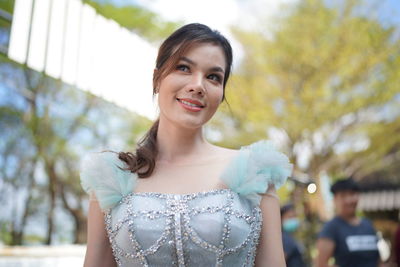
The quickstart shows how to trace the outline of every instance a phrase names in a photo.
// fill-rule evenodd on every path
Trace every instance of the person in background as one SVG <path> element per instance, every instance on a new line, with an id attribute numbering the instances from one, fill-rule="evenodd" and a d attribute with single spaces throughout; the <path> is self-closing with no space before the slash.
<path id="1" fill-rule="evenodd" d="M 334 196 L 334 203 L 336 216 L 325 224 L 319 234 L 317 242 L 317 248 L 318 254 L 316 260 L 316 267 L 323 267 L 331 266 L 328 262 L 333 255 L 336 266 L 343 267 L 376 267 L 379 263 L 379 254 L 377 244 L 378 239 L 374 228 L 371 222 L 365 218 L 361 218 L 356 215 L 356 209 L 359 197 L 359 185 L 351 178 L 339 180 L 332 185 L 331 190 Z"/>
<path id="2" fill-rule="evenodd" d="M 306 267 L 302 255 L 302 248 L 298 242 L 294 238 L 292 235 L 300 226 L 300 222 L 297 216 L 294 205 L 291 202 L 281 207 L 282 231 L 282 237 L 284 253 L 287 267 Z"/>

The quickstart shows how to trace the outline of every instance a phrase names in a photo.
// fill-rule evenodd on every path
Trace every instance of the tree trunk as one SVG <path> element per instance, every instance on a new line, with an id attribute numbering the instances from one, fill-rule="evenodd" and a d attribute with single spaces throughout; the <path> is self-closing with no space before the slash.
<path id="1" fill-rule="evenodd" d="M 18 230 L 12 229 L 11 232 L 11 241 L 10 245 L 13 246 L 22 245 L 23 230 Z"/>
<path id="2" fill-rule="evenodd" d="M 75 229 L 74 240 L 75 238 L 74 243 L 79 244 L 83 244 L 87 242 L 87 218 L 81 211 L 77 213 L 77 216 L 74 216 L 75 221 L 75 225 L 76 227 Z"/>
<path id="3" fill-rule="evenodd" d="M 52 241 L 52 234 L 54 230 L 54 213 L 56 201 L 57 177 L 55 170 L 54 162 L 50 162 L 45 159 L 46 170 L 49 180 L 48 191 L 50 198 L 50 204 L 48 213 L 47 218 L 47 227 L 48 225 L 45 244 L 50 245 Z"/>
<path id="4" fill-rule="evenodd" d="M 81 205 L 79 205 L 75 208 L 71 206 L 68 202 L 66 198 L 65 191 L 66 193 L 66 187 L 61 181 L 59 184 L 59 190 L 62 202 L 66 210 L 70 213 L 74 220 L 75 225 L 74 242 L 74 243 L 79 244 L 87 243 L 86 242 L 87 230 L 87 219 L 85 214 L 83 213 Z M 78 202 L 81 203 L 81 200 L 79 196 L 75 196 L 78 198 Z"/>
<path id="5" fill-rule="evenodd" d="M 28 196 L 25 202 L 24 211 L 21 218 L 21 222 L 19 226 L 20 227 L 16 227 L 15 223 L 15 219 L 12 223 L 11 236 L 11 245 L 21 245 L 23 244 L 23 240 L 25 228 L 30 212 L 30 204 L 32 200 L 32 189 L 35 185 L 34 174 L 36 166 L 37 159 L 35 158 L 32 162 L 32 168 L 30 169 L 30 173 L 28 177 L 28 182 L 27 186 L 28 190 Z"/>

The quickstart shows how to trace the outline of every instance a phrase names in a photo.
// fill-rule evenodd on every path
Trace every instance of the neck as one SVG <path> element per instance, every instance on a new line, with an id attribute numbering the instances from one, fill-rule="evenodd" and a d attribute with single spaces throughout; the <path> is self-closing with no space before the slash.
<path id="1" fill-rule="evenodd" d="M 190 129 L 178 127 L 170 123 L 166 123 L 162 120 L 160 120 L 157 134 L 157 138 L 158 154 L 157 161 L 163 162 L 174 163 L 183 163 L 186 161 L 190 161 L 190 155 L 199 155 L 209 143 L 203 138 L 202 128 L 194 129 Z"/>

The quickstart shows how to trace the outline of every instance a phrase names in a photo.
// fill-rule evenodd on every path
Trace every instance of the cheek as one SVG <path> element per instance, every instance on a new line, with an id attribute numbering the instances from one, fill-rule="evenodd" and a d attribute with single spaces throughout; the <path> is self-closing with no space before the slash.
<path id="1" fill-rule="evenodd" d="M 350 207 L 351 207 L 356 204 L 356 202 L 354 198 L 349 198 L 346 200 L 346 204 Z"/>
<path id="2" fill-rule="evenodd" d="M 168 108 L 170 105 L 171 107 L 171 96 L 167 93 L 169 92 L 163 91 L 162 88 L 158 94 L 157 98 L 158 106 L 160 110 Z"/>
<path id="3" fill-rule="evenodd" d="M 212 101 L 213 107 L 219 108 L 218 107 L 222 101 L 223 95 L 223 90 L 219 89 L 215 91 L 214 91 L 211 97 L 212 99 Z"/>
<path id="4" fill-rule="evenodd" d="M 159 90 L 158 94 L 159 99 L 163 100 L 164 101 L 167 99 L 171 99 L 171 97 L 174 93 L 175 95 L 175 87 L 176 87 L 174 83 L 171 83 L 169 79 L 165 78 L 160 84 L 159 86 Z"/>

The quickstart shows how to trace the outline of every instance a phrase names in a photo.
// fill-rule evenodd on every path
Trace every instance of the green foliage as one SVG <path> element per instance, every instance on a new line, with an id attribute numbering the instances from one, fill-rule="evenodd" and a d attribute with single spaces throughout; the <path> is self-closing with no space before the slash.
<path id="1" fill-rule="evenodd" d="M 354 153 L 348 153 L 342 157 L 341 161 L 338 161 L 337 166 L 343 166 L 359 176 L 370 180 L 379 179 L 383 182 L 388 182 L 396 184 L 400 184 L 400 179 L 399 175 L 400 169 L 400 117 L 398 117 L 393 121 L 387 122 L 387 121 L 365 124 L 357 130 L 368 136 L 369 144 L 367 149 Z"/>
<path id="2" fill-rule="evenodd" d="M 8 245 L 12 243 L 12 238 L 9 229 L 9 223 L 5 221 L 0 221 L 0 239 L 3 244 Z"/>
<path id="3" fill-rule="evenodd" d="M 238 71 L 233 77 L 234 87 L 227 88 L 227 96 L 234 115 L 233 125 L 237 128 L 235 136 L 229 131 L 231 138 L 224 141 L 228 143 L 234 140 L 248 140 L 244 143 L 267 137 L 270 126 L 284 131 L 288 138 L 284 145 L 295 162 L 299 154 L 295 149 L 296 145 L 305 144 L 312 150 L 312 157 L 305 171 L 311 174 L 317 174 L 322 170 L 331 170 L 321 163 L 336 159 L 335 145 L 345 141 L 348 135 L 357 136 L 368 121 L 378 127 L 385 125 L 367 119 L 369 110 L 374 107 L 378 115 L 399 92 L 400 42 L 393 27 L 384 27 L 374 19 L 356 15 L 360 2 L 356 1 L 344 1 L 343 6 L 327 7 L 322 0 L 304 0 L 293 8 L 289 14 L 274 21 L 276 27 L 272 34 L 266 35 L 271 30 L 267 26 L 258 32 L 251 32 L 235 28 L 234 33 L 244 47 L 245 57 Z M 230 112 L 225 108 L 225 113 L 229 116 Z M 225 125 L 215 123 L 223 129 Z M 316 134 L 320 140 L 316 142 Z M 396 139 L 386 135 L 392 140 Z"/>
<path id="4" fill-rule="evenodd" d="M 7 12 L 12 13 L 13 13 L 14 6 L 14 2 L 16 1 L 12 0 L 0 0 L 0 9 L 1 9 Z"/>
<path id="5" fill-rule="evenodd" d="M 0 187 L 0 204 L 9 211 L 10 217 L 5 217 L 1 225 L 6 230 L 1 232 L 0 239 L 8 244 L 15 244 L 44 242 L 51 243 L 51 236 L 58 236 L 59 241 L 71 236 L 71 233 L 57 234 L 54 220 L 56 203 L 61 203 L 60 207 L 74 219 L 70 223 L 75 224 L 72 242 L 83 243 L 86 235 L 86 217 L 83 206 L 84 200 L 88 197 L 81 188 L 78 174 L 80 161 L 85 154 L 91 151 L 100 151 L 105 148 L 117 150 L 132 151 L 139 137 L 143 135 L 145 128 L 150 124 L 149 120 L 105 101 L 100 98 L 72 87 L 20 65 L 13 63 L 0 55 L 0 80 L 9 82 L 2 84 L 2 101 L 0 107 L 0 127 L 5 130 L 0 132 L 3 142 L 0 148 L 0 172 L 3 182 Z M 29 224 L 30 220 L 39 221 L 47 231 L 47 236 L 34 237 L 25 235 L 24 232 Z M 13 195 L 19 195 L 19 201 L 14 201 Z"/>
<path id="6" fill-rule="evenodd" d="M 331 176 L 352 175 L 360 179 L 369 177 L 383 179 L 390 177 L 399 183 L 400 149 L 400 38 L 395 27 L 384 26 L 372 16 L 373 10 L 366 10 L 363 1 L 340 1 L 329 7 L 324 0 L 304 0 L 289 8 L 284 15 L 273 20 L 273 28 L 261 18 L 258 30 L 251 31 L 238 28 L 233 29 L 235 35 L 242 45 L 245 55 L 226 92 L 231 109 L 223 106 L 222 111 L 213 122 L 214 129 L 220 130 L 225 138 L 221 143 L 236 146 L 271 137 L 271 132 L 278 133 L 280 144 L 295 165 L 294 177 L 305 174 L 319 185 L 319 175 L 324 172 Z M 327 216 L 321 191 L 311 195 L 298 196 L 296 192 L 290 192 L 284 187 L 279 194 L 285 196 L 289 195 L 295 203 L 300 203 L 304 217 L 304 227 L 300 233 L 310 260 L 314 250 L 316 234 L 320 225 L 320 218 Z M 313 212 L 307 211 L 302 202 L 312 205 Z M 301 166 L 301 157 L 308 155 Z M 374 1 L 378 6 L 382 2 Z M 360 9 L 365 11 L 361 16 Z"/>
<path id="7" fill-rule="evenodd" d="M 86 0 L 85 2 L 95 8 L 97 12 L 107 18 L 112 19 L 121 25 L 121 26 L 131 30 L 150 41 L 158 41 L 166 37 L 174 30 L 178 27 L 179 23 L 165 21 L 157 14 L 142 7 L 134 6 L 124 6 L 118 7 L 110 3 L 101 3 L 91 0 Z"/>

